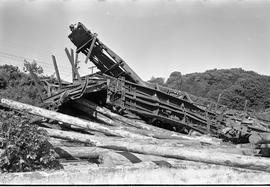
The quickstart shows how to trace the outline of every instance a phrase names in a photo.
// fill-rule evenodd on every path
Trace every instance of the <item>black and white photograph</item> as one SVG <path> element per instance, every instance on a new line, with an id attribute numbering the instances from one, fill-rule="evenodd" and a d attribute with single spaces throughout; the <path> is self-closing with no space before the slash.
<path id="1" fill-rule="evenodd" d="M 161 185 L 270 185 L 270 0 L 0 0 L 0 185 L 112 185 L 116 186 Z"/>

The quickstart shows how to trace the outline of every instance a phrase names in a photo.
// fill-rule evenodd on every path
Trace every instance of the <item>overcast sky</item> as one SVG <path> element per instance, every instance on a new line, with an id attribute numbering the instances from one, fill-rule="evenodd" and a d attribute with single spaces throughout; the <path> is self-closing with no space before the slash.
<path id="1" fill-rule="evenodd" d="M 202 72 L 209 69 L 237 68 L 241 67 L 246 70 L 252 70 L 261 74 L 270 75 L 270 1 L 261 1 L 229 0 L 225 1 L 215 0 L 200 0 L 196 1 L 172 0 L 163 1 L 159 0 L 95 0 L 89 1 L 73 0 L 0 0 L 0 65 L 8 63 L 22 67 L 20 57 L 35 58 L 48 75 L 54 72 L 50 54 L 56 55 L 62 78 L 70 80 L 71 76 L 71 68 L 64 51 L 65 47 L 76 49 L 67 37 L 70 32 L 69 25 L 80 21 L 93 32 L 98 33 L 98 38 L 124 59 L 134 70 L 141 77 L 145 80 L 149 80 L 152 76 L 157 77 L 168 77 L 171 72 L 179 71 L 185 74 L 195 72 Z M 80 74 L 87 74 L 90 70 L 81 62 Z M 80 56 L 83 62 L 85 57 Z"/>

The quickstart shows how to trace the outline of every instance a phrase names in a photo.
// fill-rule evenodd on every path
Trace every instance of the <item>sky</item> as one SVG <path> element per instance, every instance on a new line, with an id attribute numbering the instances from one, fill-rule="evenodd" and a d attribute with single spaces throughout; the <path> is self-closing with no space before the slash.
<path id="1" fill-rule="evenodd" d="M 0 0 L 0 66 L 7 63 L 21 67 L 23 66 L 23 59 L 35 59 L 48 75 L 52 74 L 54 70 L 51 55 L 55 54 L 62 79 L 71 80 L 71 67 L 64 51 L 64 47 L 76 49 L 67 36 L 70 34 L 69 25 L 80 21 L 90 30 L 98 34 L 98 38 L 127 62 L 134 71 L 144 80 L 149 80 L 152 76 L 168 78 L 171 72 L 179 71 L 183 74 L 198 72 L 203 72 L 209 69 L 241 68 L 254 71 L 261 74 L 270 75 L 270 1 L 250 0 L 162 0 Z M 84 64 L 85 56 L 79 55 L 81 61 L 79 71 L 81 75 L 89 74 L 91 63 Z"/>

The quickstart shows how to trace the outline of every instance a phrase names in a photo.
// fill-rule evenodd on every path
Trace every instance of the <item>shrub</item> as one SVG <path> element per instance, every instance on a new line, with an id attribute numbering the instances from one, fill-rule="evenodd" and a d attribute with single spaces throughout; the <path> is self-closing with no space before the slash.
<path id="1" fill-rule="evenodd" d="M 26 116 L 18 115 L 14 112 L 8 111 L 0 111 L 0 137 L 3 137 L 2 147 L 4 150 L 0 157 L 0 170 L 3 172 L 22 172 L 39 170 L 46 169 L 58 169 L 63 168 L 59 162 L 56 158 L 56 154 L 51 145 L 48 141 L 48 136 L 46 133 L 46 131 L 38 129 L 35 125 L 30 123 L 30 116 Z"/>

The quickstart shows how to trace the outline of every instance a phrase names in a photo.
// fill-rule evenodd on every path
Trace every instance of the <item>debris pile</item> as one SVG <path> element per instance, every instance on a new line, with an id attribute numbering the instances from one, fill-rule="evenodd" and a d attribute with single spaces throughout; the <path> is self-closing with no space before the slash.
<path id="1" fill-rule="evenodd" d="M 211 110 L 201 106 L 192 101 L 187 93 L 152 84 L 145 82 L 130 68 L 126 62 L 98 39 L 97 34 L 90 31 L 82 24 L 70 25 L 71 32 L 69 38 L 77 48 L 75 55 L 73 50 L 65 50 L 72 68 L 73 83 L 68 83 L 61 80 L 55 56 L 52 57 L 58 81 L 39 80 L 37 76 L 30 72 L 36 84 L 43 102 L 42 108 L 29 105 L 6 99 L 0 99 L 2 105 L 13 110 L 29 113 L 41 117 L 34 123 L 47 131 L 51 138 L 50 142 L 54 147 L 60 158 L 75 160 L 85 158 L 99 163 L 116 164 L 138 163 L 145 161 L 150 161 L 163 166 L 176 167 L 179 160 L 185 160 L 268 171 L 270 171 L 270 160 L 260 156 L 268 156 L 268 143 L 270 139 L 269 122 L 261 121 L 244 111 L 232 112 L 228 110 L 218 111 L 214 109 Z M 78 69 L 78 53 L 83 53 L 86 57 L 85 63 L 92 61 L 100 71 L 86 76 L 80 76 Z"/>
<path id="2" fill-rule="evenodd" d="M 265 171 L 269 171 L 270 165 L 270 159 L 261 157 L 254 157 L 259 154 L 259 150 L 255 147 L 243 145 L 239 147 L 232 144 L 226 144 L 215 138 L 203 135 L 194 137 L 167 130 L 150 125 L 141 121 L 133 120 L 112 112 L 106 108 L 97 106 L 92 103 L 85 100 L 80 101 L 91 107 L 96 107 L 96 113 L 106 118 L 107 122 L 99 122 L 76 117 L 14 101 L 6 99 L 1 99 L 2 105 L 11 109 L 37 116 L 40 116 L 31 123 L 41 126 L 40 128 L 46 130 L 51 138 L 50 142 L 53 146 L 60 159 L 71 160 L 87 159 L 91 162 L 113 166 L 118 165 L 125 165 L 143 162 L 153 162 L 158 165 L 164 167 L 179 167 L 178 160 L 185 160 L 214 164 L 239 167 Z M 79 106 L 85 107 L 84 104 Z M 93 113 L 95 112 L 88 107 Z"/>

